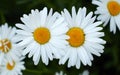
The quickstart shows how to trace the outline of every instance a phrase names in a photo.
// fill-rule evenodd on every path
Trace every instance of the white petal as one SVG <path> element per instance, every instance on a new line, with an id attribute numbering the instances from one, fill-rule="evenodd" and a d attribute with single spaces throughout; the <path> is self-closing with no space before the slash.
<path id="1" fill-rule="evenodd" d="M 86 51 L 84 47 L 81 46 L 78 50 L 78 53 L 79 57 L 84 65 L 88 65 L 86 64 L 91 65 L 91 62 Z"/>
<path id="2" fill-rule="evenodd" d="M 51 44 L 49 45 L 50 51 L 51 49 L 54 57 L 54 58 L 58 58 L 57 59 L 61 57 L 60 53 L 61 53 L 59 48 L 57 48 Z"/>
<path id="3" fill-rule="evenodd" d="M 110 22 L 110 31 L 112 32 L 113 30 L 113 33 L 116 33 L 116 28 L 115 21 L 113 17 L 111 17 Z"/>
<path id="4" fill-rule="evenodd" d="M 41 51 L 39 46 L 38 51 L 39 49 L 39 53 L 37 57 L 36 61 L 34 61 L 34 64 L 37 65 L 38 64 L 40 60 L 40 57 L 41 53 L 40 55 Z"/>
<path id="5" fill-rule="evenodd" d="M 65 20 L 63 19 L 65 18 L 61 17 L 57 19 L 52 26 L 52 28 L 54 28 L 60 26 L 60 24 Z"/>
<path id="6" fill-rule="evenodd" d="M 87 65 L 87 60 L 89 60 L 88 56 L 84 48 L 82 47 L 81 47 L 77 50 L 78 52 L 78 54 L 80 59 L 84 65 Z"/>
<path id="7" fill-rule="evenodd" d="M 97 6 L 102 6 L 102 3 L 99 1 L 94 0 L 93 2 L 92 0 L 92 4 L 99 5 Z"/>
<path id="8" fill-rule="evenodd" d="M 16 45 L 20 46 L 23 46 L 31 42 L 33 39 L 32 37 L 28 37 L 21 42 Z"/>
<path id="9" fill-rule="evenodd" d="M 25 55 L 31 51 L 32 50 L 33 50 L 36 45 L 34 41 L 33 43 L 29 44 L 26 48 L 26 49 L 23 50 L 23 55 Z"/>
<path id="10" fill-rule="evenodd" d="M 90 12 L 83 20 L 80 27 L 83 28 L 85 28 L 89 22 L 93 14 L 93 12 Z"/>
<path id="11" fill-rule="evenodd" d="M 33 32 L 32 30 L 25 25 L 17 23 L 16 26 L 17 27 L 21 29 L 26 31 Z"/>
<path id="12" fill-rule="evenodd" d="M 32 33 L 21 30 L 20 30 L 15 31 L 19 34 L 27 36 L 32 36 L 33 34 Z"/>
<path id="13" fill-rule="evenodd" d="M 12 29 L 8 37 L 9 37 L 10 40 L 14 35 L 15 37 L 16 29 L 17 28 L 12 28 Z"/>
<path id="14" fill-rule="evenodd" d="M 119 15 L 115 17 L 115 21 L 118 28 L 120 31 L 120 18 L 119 20 L 120 16 L 120 15 Z"/>
<path id="15" fill-rule="evenodd" d="M 81 58 L 77 57 L 76 68 L 79 69 L 81 65 L 80 59 Z M 77 56 L 78 56 L 78 55 L 77 54 Z"/>
<path id="16" fill-rule="evenodd" d="M 80 7 L 79 9 L 75 20 L 75 24 L 78 26 L 81 25 L 81 22 L 83 18 L 82 17 L 82 12 Z"/>
<path id="17" fill-rule="evenodd" d="M 97 27 L 95 26 L 98 26 L 103 23 L 101 21 L 97 21 L 99 22 L 96 22 L 87 26 L 84 30 L 85 32 L 93 29 Z"/>
<path id="18" fill-rule="evenodd" d="M 105 35 L 104 32 L 95 32 L 91 34 L 87 34 L 85 37 L 92 37 L 90 38 L 97 37 L 95 38 L 103 37 Z"/>
<path id="19" fill-rule="evenodd" d="M 68 9 L 64 9 L 64 13 L 65 19 L 68 23 L 70 26 L 72 24 L 71 20 L 72 20 L 70 13 L 66 10 Z"/>
<path id="20" fill-rule="evenodd" d="M 30 59 L 34 54 L 35 56 L 35 54 L 37 51 L 39 47 L 39 45 L 36 45 L 36 47 L 34 46 L 33 45 L 32 50 L 31 48 L 28 56 Z"/>
<path id="21" fill-rule="evenodd" d="M 69 59 L 68 64 L 71 63 L 71 66 L 74 66 L 76 64 L 77 60 L 77 51 L 73 49 L 72 51 L 71 49 L 71 54 Z"/>
<path id="22" fill-rule="evenodd" d="M 35 61 L 35 65 L 36 65 L 39 63 L 37 62 L 36 61 L 40 59 L 40 50 L 41 52 L 40 47 L 39 45 L 36 49 L 37 49 L 34 54 L 33 59 L 33 61 Z"/>
<path id="23" fill-rule="evenodd" d="M 100 53 L 97 51 L 98 50 L 93 48 L 89 45 L 92 43 L 87 43 L 86 41 L 86 44 L 84 46 L 88 52 L 89 52 L 95 55 L 100 56 Z"/>
<path id="24" fill-rule="evenodd" d="M 48 65 L 49 60 L 48 59 L 48 58 L 46 54 L 46 49 L 44 47 L 46 46 L 41 46 L 41 55 L 43 63 L 45 63 L 45 65 Z"/>
<path id="25" fill-rule="evenodd" d="M 50 28 L 50 30 L 53 24 L 56 20 L 57 16 L 58 18 L 58 13 L 54 13 L 50 18 L 50 19 L 47 20 L 47 22 L 46 27 Z"/>
<path id="26" fill-rule="evenodd" d="M 70 25 L 74 25 L 75 22 L 75 18 L 76 18 L 76 10 L 74 6 L 72 7 L 72 21 L 70 20 L 69 21 L 71 21 L 71 22 L 69 22 L 70 23 Z M 71 23 L 72 22 L 72 23 Z"/>
<path id="27" fill-rule="evenodd" d="M 41 19 L 40 20 L 41 26 L 44 26 L 46 21 L 47 15 L 47 8 L 46 7 L 42 10 L 41 15 Z"/>
<path id="28" fill-rule="evenodd" d="M 85 31 L 86 34 L 91 33 L 91 34 L 95 32 L 101 31 L 103 28 L 101 27 L 96 27 L 96 28 L 89 30 Z"/>
<path id="29" fill-rule="evenodd" d="M 52 50 L 51 50 L 49 45 L 51 44 L 47 44 L 45 48 L 47 50 L 46 53 L 50 60 L 53 60 Z"/>
<path id="30" fill-rule="evenodd" d="M 69 49 L 64 56 L 64 57 L 61 58 L 59 62 L 59 64 L 64 64 L 67 60 L 71 54 L 71 50 Z"/>

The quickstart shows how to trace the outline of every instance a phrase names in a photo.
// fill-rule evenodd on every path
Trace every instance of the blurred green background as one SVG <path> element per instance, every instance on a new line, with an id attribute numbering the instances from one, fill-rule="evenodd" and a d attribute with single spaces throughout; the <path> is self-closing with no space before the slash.
<path id="1" fill-rule="evenodd" d="M 87 70 L 90 72 L 90 75 L 120 75 L 120 40 L 120 33 L 117 29 L 117 33 L 115 34 L 109 32 L 109 26 L 105 27 L 103 31 L 104 31 L 106 36 L 102 39 L 104 39 L 108 42 L 107 43 L 105 46 L 104 52 L 101 56 L 101 57 L 94 56 L 94 60 L 92 62 L 92 66 L 84 66 L 82 65 L 80 69 L 76 69 L 75 67 L 69 68 L 67 68 L 67 64 L 59 66 L 58 64 L 58 60 L 50 61 L 49 65 L 47 66 L 46 66 L 41 62 L 36 66 L 33 65 L 33 63 L 32 59 L 30 59 L 26 58 L 25 61 L 26 70 L 24 72 L 23 70 L 23 75 L 54 75 L 55 72 L 63 71 L 69 75 L 77 75 L 82 72 L 82 71 Z M 74 6 L 75 6 L 77 10 L 80 7 L 87 7 L 87 12 L 94 11 L 96 10 L 96 6 L 91 4 L 91 0 L 0 0 L 0 25 L 5 23 L 6 21 L 9 25 L 14 26 L 16 22 L 17 23 L 21 23 L 20 18 L 21 16 L 22 18 L 23 14 L 29 14 L 31 11 L 31 9 L 38 9 L 40 10 L 44 8 L 45 7 L 49 8 L 47 9 L 53 8 L 55 12 L 56 11 L 60 12 L 65 8 L 66 8 L 70 11 L 71 11 L 71 7 Z"/>

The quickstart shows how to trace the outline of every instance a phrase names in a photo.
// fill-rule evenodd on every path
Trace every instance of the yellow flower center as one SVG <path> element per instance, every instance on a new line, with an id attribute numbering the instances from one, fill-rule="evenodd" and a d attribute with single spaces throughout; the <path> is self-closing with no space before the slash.
<path id="1" fill-rule="evenodd" d="M 12 46 L 11 42 L 7 39 L 3 39 L 5 40 L 0 40 L 0 50 L 5 53 L 9 52 L 9 50 L 10 50 Z"/>
<path id="2" fill-rule="evenodd" d="M 114 1 L 109 1 L 107 5 L 107 7 L 109 11 L 112 16 L 117 16 L 120 12 L 120 4 L 118 2 Z"/>
<path id="3" fill-rule="evenodd" d="M 13 69 L 15 66 L 15 62 L 13 60 L 13 65 L 12 65 L 9 63 L 8 62 L 6 66 L 8 70 L 13 70 Z"/>
<path id="4" fill-rule="evenodd" d="M 77 47 L 81 46 L 84 42 L 85 41 L 85 37 L 84 33 L 82 29 L 78 27 L 73 27 L 72 29 L 71 27 L 67 33 L 68 36 L 70 36 L 70 39 L 68 39 L 69 44 L 73 47 Z"/>
<path id="5" fill-rule="evenodd" d="M 34 33 L 33 31 L 34 40 L 38 42 L 39 44 L 43 44 L 47 43 L 50 39 L 50 32 L 47 28 L 43 27 L 41 27 L 36 29 L 35 29 Z"/>

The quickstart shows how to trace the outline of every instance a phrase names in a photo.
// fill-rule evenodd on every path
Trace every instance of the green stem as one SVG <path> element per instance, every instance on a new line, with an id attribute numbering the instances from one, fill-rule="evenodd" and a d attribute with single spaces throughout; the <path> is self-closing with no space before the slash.
<path id="1" fill-rule="evenodd" d="M 41 74 L 42 72 L 35 70 L 26 69 L 25 72 L 29 72 L 34 73 Z"/>
<path id="2" fill-rule="evenodd" d="M 0 22 L 3 24 L 6 22 L 5 19 L 3 12 L 0 11 Z"/>

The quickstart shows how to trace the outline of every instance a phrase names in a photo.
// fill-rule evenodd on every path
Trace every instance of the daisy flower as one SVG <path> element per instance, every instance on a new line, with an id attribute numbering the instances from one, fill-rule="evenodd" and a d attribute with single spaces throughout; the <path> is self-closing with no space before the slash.
<path id="1" fill-rule="evenodd" d="M 29 54 L 28 55 L 29 58 L 33 56 L 33 60 L 35 65 L 37 65 L 40 59 L 40 56 L 42 61 L 42 62 L 46 64 L 47 66 L 49 62 L 49 58 L 51 60 L 53 60 L 53 58 L 60 58 L 65 53 L 63 49 L 65 48 L 68 43 L 68 42 L 65 40 L 69 38 L 66 34 L 66 33 L 68 30 L 67 23 L 64 22 L 64 18 L 59 16 L 61 15 L 56 12 L 53 15 L 53 11 L 52 8 L 48 14 L 48 11 L 46 7 L 44 9 L 39 12 L 38 10 L 31 10 L 31 13 L 29 15 L 25 15 L 25 13 L 21 19 L 21 21 L 25 24 L 16 24 L 17 27 L 21 29 L 22 30 L 17 30 L 17 32 L 21 37 L 21 42 L 17 45 L 22 46 L 26 45 L 24 46 L 26 46 L 24 50 L 23 51 L 23 55 Z"/>
<path id="2" fill-rule="evenodd" d="M 15 32 L 16 32 L 16 28 L 15 27 L 11 28 L 13 27 L 8 27 L 8 24 L 6 23 L 0 27 L 0 65 L 2 63 L 4 59 L 6 59 L 10 62 L 8 63 L 12 63 L 12 60 L 17 59 L 16 56 L 21 56 L 20 52 L 20 48 L 19 50 L 17 45 L 16 47 L 16 40 L 14 40 L 17 36 Z"/>
<path id="3" fill-rule="evenodd" d="M 83 65 L 87 65 L 87 63 L 90 67 L 91 66 L 91 62 L 93 59 L 92 53 L 93 54 L 99 56 L 100 56 L 100 53 L 103 53 L 104 46 L 102 45 L 106 43 L 103 39 L 99 38 L 104 36 L 104 33 L 102 32 L 98 32 L 103 29 L 102 27 L 98 27 L 101 23 L 100 21 L 96 22 L 94 22 L 96 18 L 97 17 L 92 17 L 93 13 L 94 12 L 90 12 L 86 17 L 86 10 L 85 6 L 84 8 L 79 8 L 78 12 L 76 13 L 75 7 L 72 7 L 72 17 L 69 12 L 65 9 L 64 10 L 62 13 L 62 15 L 65 19 L 68 24 L 69 29 L 66 34 L 70 37 L 67 41 L 69 42 L 69 43 L 66 48 L 66 50 L 65 48 L 66 54 L 61 58 L 60 59 L 59 64 L 64 64 L 68 59 L 68 67 L 75 66 L 76 66 L 77 69 L 79 69 L 82 61 Z"/>
<path id="4" fill-rule="evenodd" d="M 55 75 L 67 75 L 62 72 L 64 71 L 59 71 L 61 72 L 56 72 Z"/>
<path id="5" fill-rule="evenodd" d="M 22 60 L 25 58 L 21 57 L 20 58 L 13 60 L 12 61 L 12 65 L 6 60 L 4 58 L 4 62 L 1 66 L 0 64 L 0 71 L 1 69 L 0 75 L 22 75 L 22 72 L 20 71 L 25 70 L 24 63 Z"/>
<path id="6" fill-rule="evenodd" d="M 116 31 L 116 28 L 117 26 L 120 31 L 120 0 L 93 0 L 92 3 L 98 6 L 96 12 L 95 10 L 95 14 L 99 14 L 98 18 L 97 19 L 102 21 L 104 24 L 104 26 L 106 26 L 110 20 L 110 32 L 113 32 L 115 35 Z"/>

